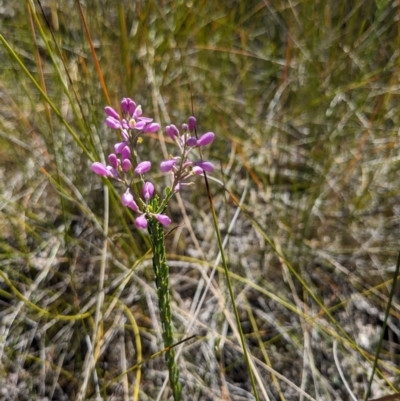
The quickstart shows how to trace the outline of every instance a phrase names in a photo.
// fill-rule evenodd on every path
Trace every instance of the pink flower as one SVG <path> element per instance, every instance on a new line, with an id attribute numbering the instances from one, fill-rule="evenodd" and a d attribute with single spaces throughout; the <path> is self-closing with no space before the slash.
<path id="1" fill-rule="evenodd" d="M 189 131 L 193 131 L 196 126 L 196 118 L 194 116 L 190 116 L 188 120 L 188 127 Z"/>
<path id="2" fill-rule="evenodd" d="M 110 106 L 106 106 L 104 110 L 107 115 L 114 118 L 115 119 L 119 121 L 120 117 L 118 113 L 111 107 Z"/>
<path id="3" fill-rule="evenodd" d="M 165 226 L 169 226 L 171 223 L 171 219 L 166 215 L 162 214 L 159 214 L 155 215 L 156 218 L 161 224 Z"/>
<path id="4" fill-rule="evenodd" d="M 141 215 L 135 219 L 135 226 L 140 229 L 144 229 L 147 228 L 147 220 L 144 214 Z"/>
<path id="5" fill-rule="evenodd" d="M 214 171 L 214 167 L 212 163 L 207 161 L 206 161 L 195 162 L 195 166 L 199 167 L 203 170 L 207 172 L 212 172 Z"/>
<path id="6" fill-rule="evenodd" d="M 147 133 L 151 133 L 156 132 L 160 129 L 160 125 L 157 123 L 150 123 L 144 128 L 144 132 Z"/>
<path id="7" fill-rule="evenodd" d="M 91 167 L 92 171 L 96 174 L 102 176 L 112 176 L 112 174 L 107 167 L 103 164 L 99 162 L 94 162 Z"/>
<path id="8" fill-rule="evenodd" d="M 204 146 L 209 144 L 213 141 L 215 136 L 213 132 L 208 132 L 200 137 L 197 141 L 197 146 Z"/>
<path id="9" fill-rule="evenodd" d="M 160 171 L 164 173 L 171 171 L 176 162 L 175 158 L 170 160 L 167 160 L 160 163 Z"/>
<path id="10" fill-rule="evenodd" d="M 134 170 L 136 174 L 140 174 L 140 175 L 145 173 L 149 171 L 151 167 L 151 162 L 149 161 L 144 161 L 140 163 L 139 163 L 135 169 L 136 170 Z"/>
<path id="11" fill-rule="evenodd" d="M 128 189 L 122 196 L 121 199 L 122 204 L 127 207 L 128 207 L 137 212 L 140 210 L 134 200 L 133 196 Z"/>
<path id="12" fill-rule="evenodd" d="M 172 124 L 166 127 L 166 132 L 169 137 L 174 140 L 174 139 L 179 133 L 179 131 L 176 126 Z"/>
<path id="13" fill-rule="evenodd" d="M 150 200 L 154 194 L 154 185 L 150 182 L 145 182 L 142 192 L 143 196 L 146 201 Z"/>

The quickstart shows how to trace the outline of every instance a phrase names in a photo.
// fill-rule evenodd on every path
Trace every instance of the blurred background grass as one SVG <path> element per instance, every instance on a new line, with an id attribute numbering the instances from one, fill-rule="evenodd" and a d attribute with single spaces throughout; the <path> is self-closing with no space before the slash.
<path id="1" fill-rule="evenodd" d="M 119 207 L 118 192 L 110 187 L 110 212 L 108 225 L 104 183 L 90 172 L 91 160 L 101 160 L 118 138 L 104 123 L 104 105 L 118 106 L 121 97 L 129 96 L 142 105 L 145 114 L 162 123 L 182 124 L 194 110 L 200 132 L 215 131 L 217 139 L 203 155 L 217 166 L 211 189 L 224 238 L 242 323 L 254 362 L 260 398 L 274 400 L 344 400 L 365 398 L 391 287 L 400 232 L 399 115 L 400 2 L 383 0 L 327 1 L 126 1 L 94 0 L 81 5 L 91 39 L 86 34 L 78 2 L 69 0 L 0 2 L 0 116 L 0 272 L 0 398 L 5 400 L 168 399 L 168 391 L 161 388 L 166 375 L 162 356 L 146 361 L 141 368 L 112 383 L 124 370 L 162 349 L 151 265 L 147 238 L 132 227 L 132 217 Z M 220 267 L 200 303 L 218 253 L 204 182 L 197 180 L 195 190 L 187 188 L 168 210 L 178 228 L 167 236 L 177 339 L 194 334 L 198 337 L 184 344 L 179 360 L 186 400 L 230 400 L 253 399 L 232 316 L 224 276 Z M 371 390 L 371 398 L 399 391 L 400 306 L 395 296 Z M 106 265 L 103 317 L 100 333 L 95 336 L 93 319 L 102 260 Z M 141 155 L 157 164 L 165 155 L 163 136 L 153 135 L 141 144 Z M 55 316 L 87 313 L 91 316 L 66 322 Z M 89 44 L 93 45 L 107 90 L 103 88 Z M 27 303 L 27 299 L 50 314 L 45 315 Z M 103 253 L 104 234 L 108 239 L 107 255 Z M 161 192 L 165 178 L 156 178 Z"/>

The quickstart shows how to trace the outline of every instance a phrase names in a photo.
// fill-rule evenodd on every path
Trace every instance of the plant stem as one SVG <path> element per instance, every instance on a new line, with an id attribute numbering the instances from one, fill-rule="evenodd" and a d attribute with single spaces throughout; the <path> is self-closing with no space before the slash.
<path id="1" fill-rule="evenodd" d="M 166 256 L 164 238 L 164 232 L 161 224 L 156 219 L 152 218 L 148 220 L 148 229 L 151 239 L 153 254 L 153 265 L 155 276 L 163 334 L 164 345 L 167 350 L 165 354 L 166 363 L 168 368 L 170 385 L 173 393 L 174 401 L 182 401 L 182 387 L 179 381 L 179 370 L 175 360 L 175 349 L 171 348 L 174 344 L 173 331 L 171 317 L 171 311 L 169 287 L 169 268 L 166 261 Z"/>

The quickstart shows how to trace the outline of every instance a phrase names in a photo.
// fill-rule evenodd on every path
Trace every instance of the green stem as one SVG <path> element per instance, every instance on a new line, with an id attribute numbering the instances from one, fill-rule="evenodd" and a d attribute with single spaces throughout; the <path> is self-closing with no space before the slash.
<path id="1" fill-rule="evenodd" d="M 166 261 L 166 256 L 164 238 L 164 232 L 161 224 L 154 218 L 148 219 L 148 229 L 152 245 L 153 255 L 153 265 L 155 276 L 163 334 L 164 345 L 167 350 L 165 354 L 166 363 L 168 368 L 170 385 L 173 393 L 174 401 L 182 401 L 182 387 L 179 381 L 179 370 L 175 360 L 175 349 L 171 347 L 174 345 L 173 331 L 171 317 L 171 311 L 169 287 L 169 268 Z"/>

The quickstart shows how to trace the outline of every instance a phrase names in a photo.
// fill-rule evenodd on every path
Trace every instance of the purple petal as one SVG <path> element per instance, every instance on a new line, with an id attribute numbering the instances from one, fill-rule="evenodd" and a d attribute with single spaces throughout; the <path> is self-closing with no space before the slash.
<path id="1" fill-rule="evenodd" d="M 130 99 L 126 98 L 123 98 L 121 102 L 121 108 L 124 113 L 126 113 L 128 110 L 128 100 Z"/>
<path id="2" fill-rule="evenodd" d="M 137 120 L 143 121 L 147 123 L 150 123 L 154 120 L 151 118 L 142 116 L 137 118 L 139 119 Z"/>
<path id="3" fill-rule="evenodd" d="M 143 174 L 149 171 L 151 167 L 151 162 L 149 161 L 144 161 L 140 163 L 139 163 L 135 169 L 135 173 L 138 174 Z"/>
<path id="4" fill-rule="evenodd" d="M 126 145 L 127 147 L 127 142 L 123 141 L 125 142 L 116 143 L 114 146 L 114 152 L 118 154 L 120 154 L 124 148 Z"/>
<path id="5" fill-rule="evenodd" d="M 106 106 L 104 110 L 107 115 L 114 118 L 114 119 L 119 120 L 120 118 L 119 114 L 111 107 L 110 106 Z"/>
<path id="6" fill-rule="evenodd" d="M 106 123 L 108 127 L 115 129 L 122 129 L 121 122 L 113 117 L 110 116 L 106 118 Z"/>
<path id="7" fill-rule="evenodd" d="M 128 100 L 128 112 L 130 116 L 133 116 L 135 113 L 136 108 L 136 104 L 133 100 L 129 99 Z"/>
<path id="8" fill-rule="evenodd" d="M 160 125 L 157 123 L 151 123 L 147 125 L 144 130 L 145 133 L 152 133 L 158 131 L 160 129 Z"/>
<path id="9" fill-rule="evenodd" d="M 154 185 L 150 182 L 145 182 L 144 186 L 143 187 L 142 193 L 145 200 L 147 201 L 151 199 L 154 193 L 155 187 L 154 189 Z"/>
<path id="10" fill-rule="evenodd" d="M 195 166 L 192 168 L 192 172 L 193 170 L 194 174 L 199 175 L 203 174 L 203 169 L 201 167 Z"/>
<path id="11" fill-rule="evenodd" d="M 212 163 L 207 161 L 203 161 L 199 162 L 196 162 L 195 165 L 203 170 L 207 172 L 212 172 L 214 171 L 214 167 Z"/>
<path id="12" fill-rule="evenodd" d="M 126 172 L 130 170 L 132 166 L 131 161 L 129 159 L 125 159 L 123 160 L 121 165 L 124 172 Z"/>
<path id="13" fill-rule="evenodd" d="M 99 162 L 94 162 L 91 167 L 92 171 L 96 174 L 102 176 L 111 176 L 111 174 L 110 172 L 105 165 Z"/>
<path id="14" fill-rule="evenodd" d="M 187 146 L 195 146 L 197 143 L 197 141 L 195 137 L 191 137 L 187 139 L 186 142 Z"/>
<path id="15" fill-rule="evenodd" d="M 197 145 L 200 146 L 204 146 L 209 144 L 214 140 L 215 136 L 213 132 L 208 132 L 200 137 L 197 141 Z"/>
<path id="16" fill-rule="evenodd" d="M 124 161 L 124 159 L 129 159 L 131 154 L 131 150 L 130 150 L 129 146 L 125 146 L 121 151 L 121 157 Z"/>
<path id="17" fill-rule="evenodd" d="M 147 220 L 145 216 L 146 215 L 141 215 L 135 219 L 135 224 L 137 228 L 141 229 L 145 229 L 147 226 Z"/>
<path id="18" fill-rule="evenodd" d="M 144 121 L 137 121 L 135 124 L 134 128 L 137 130 L 143 130 L 143 129 L 146 125 L 147 123 Z"/>
<path id="19" fill-rule="evenodd" d="M 166 127 L 166 132 L 168 136 L 172 139 L 174 139 L 179 133 L 179 131 L 176 126 L 172 124 Z"/>
<path id="20" fill-rule="evenodd" d="M 129 188 L 121 197 L 121 201 L 124 206 L 128 207 L 137 212 L 140 210 L 134 200 L 133 195 L 129 192 Z"/>
<path id="21" fill-rule="evenodd" d="M 107 166 L 107 170 L 109 171 L 110 175 L 111 176 L 117 179 L 119 179 L 119 175 L 117 170 L 113 167 L 111 166 Z"/>
<path id="22" fill-rule="evenodd" d="M 140 104 L 139 106 L 135 107 L 135 110 L 133 114 L 132 115 L 133 118 L 137 118 L 141 116 L 142 114 L 142 109 Z"/>
<path id="23" fill-rule="evenodd" d="M 196 118 L 194 116 L 190 116 L 188 120 L 188 125 L 189 131 L 193 131 L 196 126 Z"/>
<path id="24" fill-rule="evenodd" d="M 112 153 L 108 156 L 108 160 L 111 166 L 115 168 L 117 168 L 118 164 L 118 159 L 116 155 Z"/>
<path id="25" fill-rule="evenodd" d="M 176 162 L 176 160 L 174 159 L 169 159 L 171 160 L 167 160 L 160 163 L 160 171 L 164 173 L 171 171 Z"/>
<path id="26" fill-rule="evenodd" d="M 154 216 L 156 217 L 156 218 L 162 225 L 167 226 L 171 224 L 171 220 L 167 215 L 159 214 L 158 214 Z"/>

